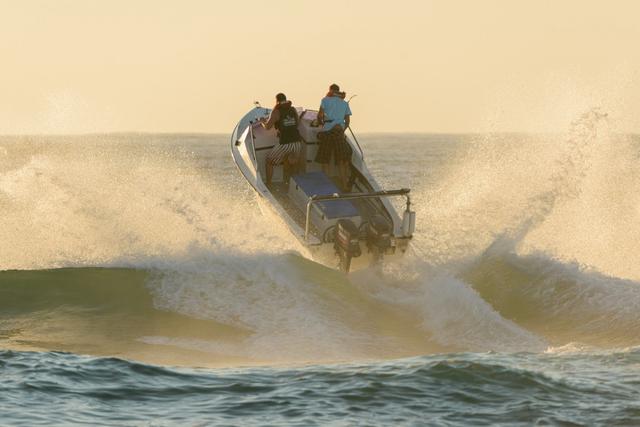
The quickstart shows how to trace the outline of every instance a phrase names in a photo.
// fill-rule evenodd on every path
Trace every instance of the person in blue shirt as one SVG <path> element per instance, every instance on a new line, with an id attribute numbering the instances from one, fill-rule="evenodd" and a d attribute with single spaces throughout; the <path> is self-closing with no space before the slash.
<path id="1" fill-rule="evenodd" d="M 315 161 L 321 164 L 323 170 L 329 177 L 329 166 L 332 156 L 337 167 L 341 186 L 343 191 L 349 192 L 348 183 L 349 167 L 352 154 L 352 150 L 345 137 L 344 133 L 350 122 L 351 111 L 348 103 L 344 99 L 346 94 L 340 91 L 338 84 L 332 84 L 327 95 L 322 100 L 318 115 L 318 121 L 323 124 L 322 131 L 318 133 L 319 146 Z"/>

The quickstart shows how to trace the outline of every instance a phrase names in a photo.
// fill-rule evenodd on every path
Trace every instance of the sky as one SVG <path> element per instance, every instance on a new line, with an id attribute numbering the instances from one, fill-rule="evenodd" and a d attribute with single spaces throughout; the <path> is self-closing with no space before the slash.
<path id="1" fill-rule="evenodd" d="M 615 0 L 608 2 L 589 0 L 399 0 L 391 2 L 372 0 L 273 0 L 269 1 L 167 0 L 0 0 L 0 134 L 126 132 L 203 132 L 230 133 L 238 120 L 258 101 L 271 107 L 276 93 L 283 92 L 297 105 L 315 109 L 331 83 L 338 83 L 351 97 L 352 127 L 359 132 L 563 132 L 581 112 L 597 107 L 609 114 L 617 130 L 640 133 L 640 1 Z"/>

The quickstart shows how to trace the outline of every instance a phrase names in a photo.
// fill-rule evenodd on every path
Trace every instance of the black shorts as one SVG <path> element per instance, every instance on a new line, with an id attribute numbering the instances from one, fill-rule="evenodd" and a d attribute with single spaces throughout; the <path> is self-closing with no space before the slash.
<path id="1" fill-rule="evenodd" d="M 335 165 L 336 164 L 351 161 L 352 149 L 347 141 L 343 131 L 339 125 L 330 130 L 322 132 L 318 132 L 317 136 L 318 136 L 319 145 L 315 160 L 317 163 L 324 164 L 329 164 L 333 155 Z"/>

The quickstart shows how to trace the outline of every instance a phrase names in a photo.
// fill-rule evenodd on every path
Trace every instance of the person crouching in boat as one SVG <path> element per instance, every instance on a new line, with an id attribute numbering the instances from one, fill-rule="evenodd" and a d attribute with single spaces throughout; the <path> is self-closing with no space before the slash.
<path id="1" fill-rule="evenodd" d="M 352 150 L 346 139 L 344 133 L 350 122 L 351 111 L 348 103 L 344 100 L 345 96 L 345 92 L 340 92 L 340 87 L 336 84 L 332 84 L 327 94 L 322 100 L 318 115 L 318 121 L 323 124 L 322 132 L 318 132 L 319 146 L 315 160 L 317 163 L 321 164 L 323 172 L 329 176 L 329 165 L 333 154 L 334 162 L 338 167 L 338 172 L 341 186 L 343 191 L 349 192 L 348 181 L 349 166 L 352 154 Z"/>
<path id="2" fill-rule="evenodd" d="M 267 129 L 276 128 L 278 132 L 279 142 L 267 155 L 266 160 L 266 180 L 267 186 L 271 184 L 274 166 L 283 164 L 283 181 L 287 182 L 289 177 L 295 172 L 296 167 L 299 163 L 301 155 L 303 151 L 302 139 L 298 129 L 298 125 L 299 119 L 297 111 L 283 93 L 276 94 L 276 104 L 272 111 L 268 120 L 262 120 L 262 126 Z"/>

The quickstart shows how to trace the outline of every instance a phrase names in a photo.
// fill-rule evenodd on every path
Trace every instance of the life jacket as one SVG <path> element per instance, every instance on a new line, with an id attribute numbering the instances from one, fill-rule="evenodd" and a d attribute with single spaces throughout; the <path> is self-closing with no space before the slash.
<path id="1" fill-rule="evenodd" d="M 297 110 L 293 107 L 291 102 L 289 101 L 276 105 L 275 109 L 279 110 L 279 120 L 274 124 L 279 133 L 279 138 L 280 144 L 284 144 L 301 141 L 301 137 L 298 130 L 298 115 Z"/>

